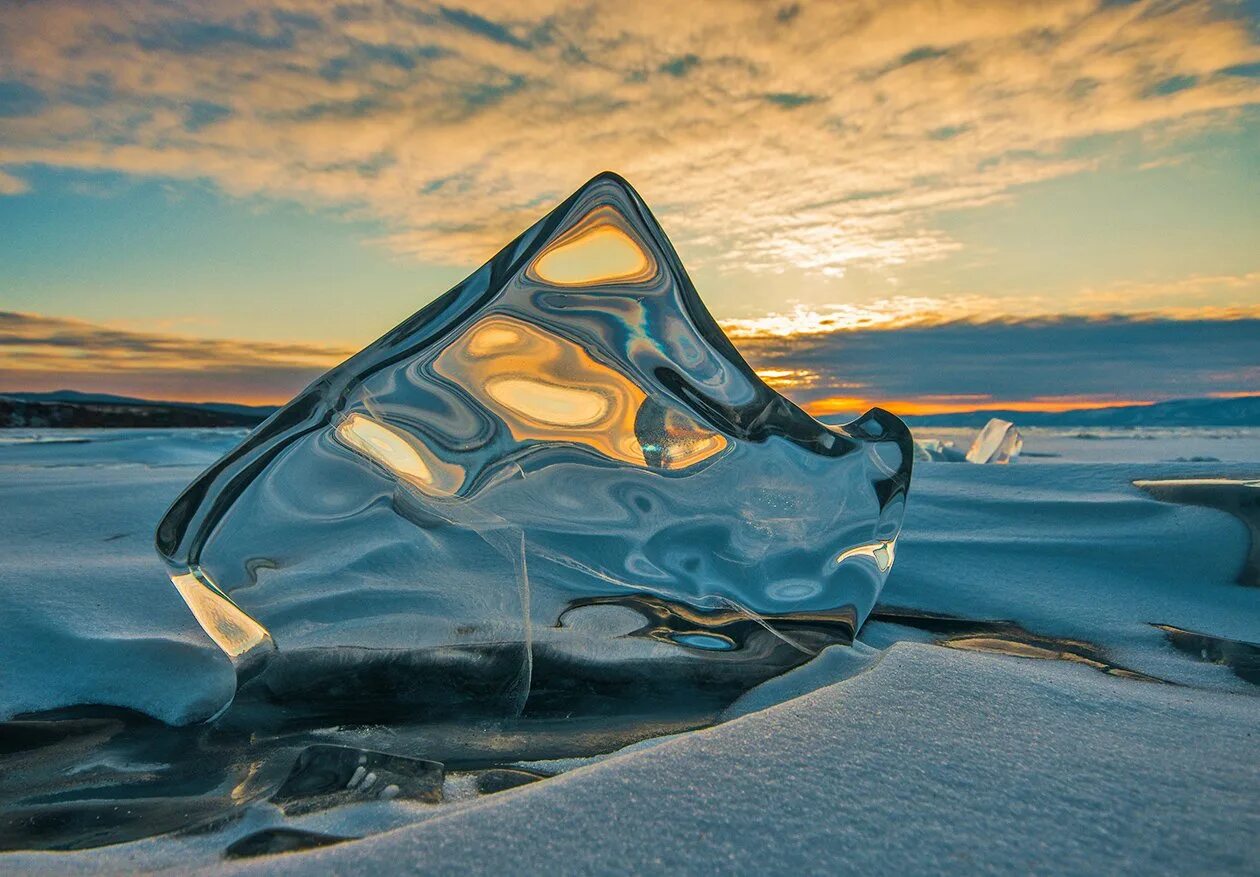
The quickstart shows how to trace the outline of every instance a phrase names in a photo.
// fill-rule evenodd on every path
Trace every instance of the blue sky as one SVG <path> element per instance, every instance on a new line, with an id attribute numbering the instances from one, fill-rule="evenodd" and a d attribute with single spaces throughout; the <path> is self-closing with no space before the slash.
<path id="1" fill-rule="evenodd" d="M 9 231 L 0 241 L 7 309 L 175 331 L 187 335 L 251 339 L 300 338 L 331 343 L 370 340 L 466 275 L 468 266 L 435 266 L 395 255 L 369 242 L 385 233 L 379 224 L 281 202 L 226 198 L 208 184 L 139 180 L 110 173 L 89 173 L 41 168 L 28 175 L 33 187 L 27 193 L 0 201 L 0 213 Z"/>
<path id="2" fill-rule="evenodd" d="M 1260 344 L 1247 344 L 1260 312 L 1260 52 L 1255 5 L 1226 2 L 798 3 L 628 4 L 526 0 L 458 5 L 414 1 L 333 6 L 304 1 L 92 4 L 57 1 L 9 7 L 0 25 L 0 313 L 0 390 L 78 388 L 168 397 L 282 401 L 320 372 L 436 297 L 598 170 L 625 174 L 659 215 L 711 309 L 754 363 L 791 395 L 818 408 L 837 398 L 930 405 L 949 397 L 1063 406 L 1260 390 Z M 980 376 L 966 339 L 1044 363 L 1039 377 L 996 356 Z M 1066 356 L 1065 338 L 1087 324 L 1089 344 Z"/>

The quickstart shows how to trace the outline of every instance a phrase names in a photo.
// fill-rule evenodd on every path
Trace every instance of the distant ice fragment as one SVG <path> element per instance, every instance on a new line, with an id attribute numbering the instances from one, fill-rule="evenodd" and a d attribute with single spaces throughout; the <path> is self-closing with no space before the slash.
<path id="1" fill-rule="evenodd" d="M 962 462 L 966 460 L 966 454 L 954 447 L 953 442 L 936 439 L 926 439 L 922 440 L 914 440 L 915 460 L 926 462 Z"/>
<path id="2" fill-rule="evenodd" d="M 636 193 L 620 177 L 605 173 L 592 180 L 459 285 L 307 388 L 187 488 L 158 526 L 156 543 L 178 589 L 208 634 L 237 663 L 242 695 L 295 710 L 294 696 L 340 701 L 362 716 L 367 702 L 385 695 L 448 714 L 466 702 L 516 713 L 526 708 L 544 670 L 546 704 L 575 691 L 660 692 L 669 661 L 696 679 L 766 679 L 823 646 L 815 621 L 849 638 L 870 611 L 890 568 L 911 474 L 913 445 L 903 422 L 876 408 L 846 426 L 826 427 L 760 381 L 708 314 L 665 235 Z M 582 613 L 614 610 L 641 618 L 615 627 L 581 622 Z"/>
<path id="3" fill-rule="evenodd" d="M 1023 441 L 1019 431 L 1011 422 L 994 417 L 982 429 L 974 440 L 965 457 L 968 462 L 982 464 L 1008 464 L 1017 458 L 1022 448 Z"/>

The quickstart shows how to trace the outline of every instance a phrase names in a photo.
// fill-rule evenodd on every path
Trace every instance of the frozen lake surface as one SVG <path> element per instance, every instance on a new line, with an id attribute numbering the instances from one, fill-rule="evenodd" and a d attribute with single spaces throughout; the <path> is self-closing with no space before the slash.
<path id="1" fill-rule="evenodd" d="M 293 817 L 262 800 L 214 830 L 147 838 L 88 851 L 0 853 L 0 870 L 91 873 L 235 868 L 316 873 L 373 869 L 454 872 L 658 870 L 833 873 L 841 865 L 866 872 L 1253 873 L 1260 865 L 1260 698 L 1260 588 L 1239 585 L 1251 536 L 1240 518 L 1220 509 L 1158 501 L 1132 482 L 1168 479 L 1260 479 L 1260 429 L 1027 430 L 1021 459 L 1009 467 L 917 462 L 895 565 L 876 610 L 853 646 L 832 646 L 811 662 L 742 696 L 718 726 L 637 744 L 615 755 L 531 760 L 524 767 L 556 777 L 493 794 L 479 794 L 458 770 L 448 773 L 443 803 L 380 800 Z M 185 608 L 152 548 L 153 526 L 182 487 L 243 437 L 243 431 L 14 431 L 0 435 L 0 720 L 83 704 L 128 708 L 175 725 L 205 721 L 232 695 L 235 673 Z M 280 826 L 364 839 L 274 858 L 222 860 L 227 846 L 261 829 Z M 968 446 L 974 430 L 924 429 L 915 434 Z"/>

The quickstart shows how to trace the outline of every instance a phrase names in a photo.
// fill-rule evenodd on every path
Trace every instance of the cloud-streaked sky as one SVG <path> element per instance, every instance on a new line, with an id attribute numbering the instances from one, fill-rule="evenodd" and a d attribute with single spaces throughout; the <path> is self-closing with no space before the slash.
<path id="1" fill-rule="evenodd" d="M 175 398 L 285 399 L 307 379 L 433 299 L 598 170 L 624 173 L 658 214 L 710 306 L 751 359 L 801 400 L 898 400 L 904 409 L 936 399 L 1130 401 L 1259 389 L 1260 246 L 1260 15 L 1255 4 L 1234 2 L 846 3 L 380 2 L 51 3 L 7 3 L 0 18 L 0 311 L 0 390 L 70 386 Z"/>

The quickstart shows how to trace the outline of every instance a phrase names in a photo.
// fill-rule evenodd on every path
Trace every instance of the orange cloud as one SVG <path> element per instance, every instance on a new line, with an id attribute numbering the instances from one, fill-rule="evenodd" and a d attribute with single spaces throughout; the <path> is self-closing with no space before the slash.
<path id="1" fill-rule="evenodd" d="M 852 413 L 878 405 L 909 416 L 972 410 L 1055 411 L 1149 402 L 1180 396 L 1234 396 L 1254 393 L 1260 374 L 1254 338 L 1258 321 L 1142 321 L 1119 317 L 1108 320 L 1061 319 L 1008 324 L 956 322 L 901 331 L 848 331 L 789 337 L 756 337 L 736 340 L 739 347 L 762 378 L 815 414 Z M 213 339 L 109 326 L 62 318 L 0 311 L 0 391 L 82 390 L 171 400 L 276 403 L 288 400 L 326 370 L 353 353 L 351 348 L 313 344 Z"/>
<path id="2" fill-rule="evenodd" d="M 114 328 L 79 320 L 0 311 L 0 391 L 34 391 L 66 389 L 129 394 L 175 401 L 233 401 L 271 403 L 286 401 L 314 378 L 353 353 L 352 349 L 322 345 L 199 338 L 154 332 Z"/>
<path id="3" fill-rule="evenodd" d="M 1183 134 L 1227 126 L 1260 100 L 1260 80 L 1234 73 L 1260 61 L 1245 13 L 1210 2 L 1100 4 L 1092 0 L 979 4 L 950 0 L 784 4 L 524 0 L 481 2 L 475 8 L 365 0 L 347 17 L 316 1 L 110 4 L 66 2 L 6 5 L 0 45 L 8 78 L 20 84 L 0 120 L 0 191 L 20 191 L 14 171 L 31 164 L 213 181 L 231 195 L 261 195 L 344 208 L 385 221 L 387 246 L 437 262 L 477 263 L 584 178 L 611 166 L 641 183 L 648 201 L 659 204 L 690 262 L 774 273 L 786 265 L 832 277 L 857 266 L 885 269 L 938 258 L 960 247 L 934 220 L 938 212 L 991 204 L 1021 186 L 1094 168 L 1098 162 L 1069 148 L 1083 139 L 1140 131 L 1150 152 L 1175 151 Z"/>
<path id="4" fill-rule="evenodd" d="M 856 397 L 828 397 L 805 404 L 806 411 L 816 416 L 864 412 L 872 407 L 880 407 L 902 416 L 919 416 L 976 411 L 1056 412 L 1154 404 L 1152 400 L 1104 399 L 1093 397 L 1047 397 L 1025 400 L 996 400 L 983 395 L 944 397 L 925 397 L 918 399 L 879 399 Z"/>
<path id="5" fill-rule="evenodd" d="M 0 196 L 9 195 L 18 195 L 27 192 L 29 188 L 25 181 L 13 175 L 0 170 Z"/>
<path id="6" fill-rule="evenodd" d="M 1016 295 L 1002 298 L 963 294 L 948 298 L 906 295 L 879 298 L 863 303 L 848 303 L 811 307 L 796 304 L 791 311 L 772 312 L 759 317 L 721 320 L 722 329 L 732 338 L 753 340 L 780 339 L 855 331 L 888 330 L 962 323 L 1053 321 L 1066 318 L 1108 320 L 1120 314 L 1134 320 L 1239 320 L 1260 318 L 1260 271 L 1237 275 L 1192 276 L 1163 282 L 1123 282 L 1104 287 L 1087 287 L 1072 295 L 1056 297 L 1053 301 L 1042 296 Z M 1223 305 L 1213 303 L 1232 300 L 1251 303 Z"/>

